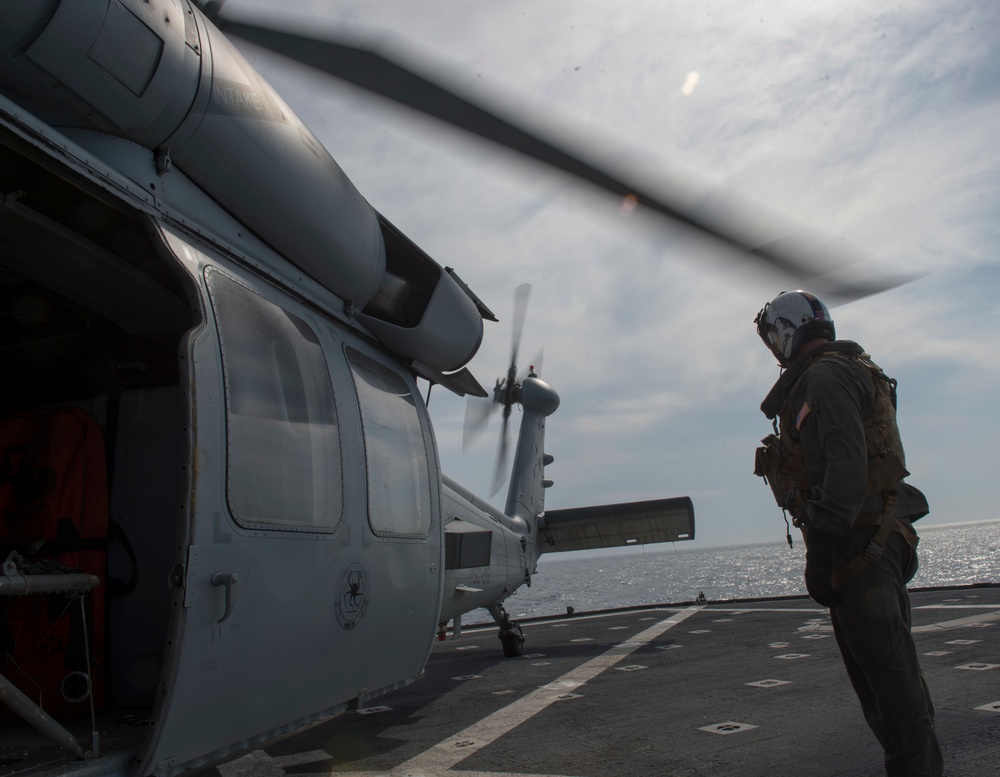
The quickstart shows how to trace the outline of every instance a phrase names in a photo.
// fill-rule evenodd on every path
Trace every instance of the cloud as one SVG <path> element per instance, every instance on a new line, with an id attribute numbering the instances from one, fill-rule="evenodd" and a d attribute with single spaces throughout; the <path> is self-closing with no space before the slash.
<path id="1" fill-rule="evenodd" d="M 943 6 L 926 0 L 886 9 L 858 0 L 829 4 L 723 2 L 712 7 L 679 2 L 633 2 L 608 15 L 606 4 L 591 2 L 439 4 L 327 2 L 298 3 L 293 14 L 313 27 L 376 36 L 402 57 L 422 58 L 430 70 L 652 187 L 684 182 L 674 194 L 715 213 L 728 198 L 755 206 L 748 226 L 774 238 L 807 226 L 873 271 L 918 270 L 928 276 L 905 287 L 833 309 L 841 335 L 861 342 L 902 384 L 908 454 L 928 491 L 955 495 L 952 517 L 982 509 L 984 482 L 968 472 L 993 460 L 988 430 L 995 430 L 1000 351 L 995 347 L 1000 286 L 1000 148 L 993 137 L 1000 122 L 1000 5 L 962 0 Z M 756 407 L 778 372 L 753 330 L 752 317 L 767 299 L 800 283 L 731 259 L 638 208 L 621 211 L 622 201 L 398 109 L 267 60 L 268 73 L 373 204 L 441 263 L 452 266 L 503 320 L 490 326 L 472 369 L 485 384 L 504 371 L 510 350 L 509 301 L 517 283 L 535 284 L 521 355 L 545 348 L 543 375 L 562 393 L 563 405 L 548 425 L 558 470 L 550 501 L 563 504 L 693 491 L 703 540 L 773 537 L 774 509 L 747 471 L 749 452 L 768 426 Z M 430 404 L 447 471 L 476 487 L 490 481 L 493 451 L 486 443 L 468 456 L 461 455 L 462 404 L 436 389 Z M 272 0 L 252 3 L 292 21 Z M 251 6 L 248 0 L 230 0 L 227 11 Z"/>

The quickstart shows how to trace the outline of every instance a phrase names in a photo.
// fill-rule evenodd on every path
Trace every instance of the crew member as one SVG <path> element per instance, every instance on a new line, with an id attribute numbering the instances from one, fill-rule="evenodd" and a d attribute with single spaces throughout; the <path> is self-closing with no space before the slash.
<path id="1" fill-rule="evenodd" d="M 902 480 L 907 473 L 895 416 L 895 385 L 855 342 L 835 340 L 835 327 L 826 304 L 806 291 L 783 292 L 760 311 L 755 321 L 759 335 L 784 369 L 760 407 L 776 430 L 757 451 L 756 473 L 766 478 L 779 505 L 804 532 L 806 544 L 806 586 L 813 599 L 829 609 L 837 643 L 867 722 L 884 750 L 886 773 L 892 777 L 941 776 L 942 758 L 934 726 L 934 711 L 910 631 L 910 605 L 906 585 L 917 570 L 917 537 L 911 523 L 929 512 L 924 494 Z"/>

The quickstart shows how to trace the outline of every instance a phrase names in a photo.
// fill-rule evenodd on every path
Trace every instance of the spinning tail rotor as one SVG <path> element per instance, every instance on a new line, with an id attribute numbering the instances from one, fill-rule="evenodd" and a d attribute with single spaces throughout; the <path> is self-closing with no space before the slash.
<path id="1" fill-rule="evenodd" d="M 510 443 L 510 430 L 509 419 L 514 405 L 519 403 L 521 384 L 524 376 L 518 374 L 517 360 L 531 289 L 531 284 L 522 284 L 515 288 L 513 306 L 511 354 L 506 376 L 496 380 L 491 399 L 479 399 L 470 396 L 466 410 L 463 443 L 466 450 L 482 432 L 492 415 L 499 411 L 502 413 L 502 425 L 491 494 L 495 495 L 506 480 Z M 533 371 L 540 359 L 536 359 Z"/>

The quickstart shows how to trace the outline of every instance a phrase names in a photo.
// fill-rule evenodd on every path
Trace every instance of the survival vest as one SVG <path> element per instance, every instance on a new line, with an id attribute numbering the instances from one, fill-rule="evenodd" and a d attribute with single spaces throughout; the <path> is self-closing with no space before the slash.
<path id="1" fill-rule="evenodd" d="M 880 513 L 861 513 L 854 521 L 853 528 L 875 525 L 880 526 L 866 551 L 834 572 L 832 584 L 840 586 L 867 565 L 878 561 L 890 532 L 898 531 L 914 549 L 918 540 L 912 530 L 894 517 L 895 493 L 898 482 L 909 474 L 905 467 L 905 457 L 896 419 L 896 381 L 885 374 L 866 353 L 833 345 L 820 350 L 792 375 L 783 375 L 761 407 L 774 424 L 775 433 L 764 438 L 755 455 L 755 474 L 765 479 L 779 507 L 791 513 L 794 524 L 805 530 L 805 501 L 812 487 L 802 445 L 793 433 L 795 420 L 788 398 L 809 368 L 823 360 L 845 361 L 860 367 L 869 375 L 875 390 L 872 411 L 863 419 L 868 465 L 868 473 L 865 495 L 883 494 L 883 508 Z"/>
<path id="2" fill-rule="evenodd" d="M 779 507 L 791 511 L 799 524 L 802 506 L 812 487 L 801 444 L 792 432 L 795 421 L 788 397 L 809 368 L 822 361 L 846 361 L 861 367 L 867 372 L 874 386 L 874 400 L 872 412 L 863 420 L 868 462 L 868 475 L 865 496 L 894 491 L 898 482 L 909 474 L 905 468 L 905 457 L 896 420 L 896 380 L 888 377 L 864 352 L 858 354 L 835 350 L 825 350 L 809 361 L 805 368 L 783 394 L 773 421 L 776 432 L 764 438 L 756 453 L 755 474 L 764 478 L 770 487 Z"/>

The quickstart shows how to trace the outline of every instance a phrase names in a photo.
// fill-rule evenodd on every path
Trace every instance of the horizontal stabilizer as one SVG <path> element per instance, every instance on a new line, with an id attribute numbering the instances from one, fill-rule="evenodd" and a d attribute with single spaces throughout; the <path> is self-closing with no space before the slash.
<path id="1" fill-rule="evenodd" d="M 571 551 L 677 541 L 694 539 L 695 531 L 693 504 L 689 496 L 640 502 L 551 510 L 544 513 L 544 523 L 540 526 L 541 546 L 544 552 Z"/>

